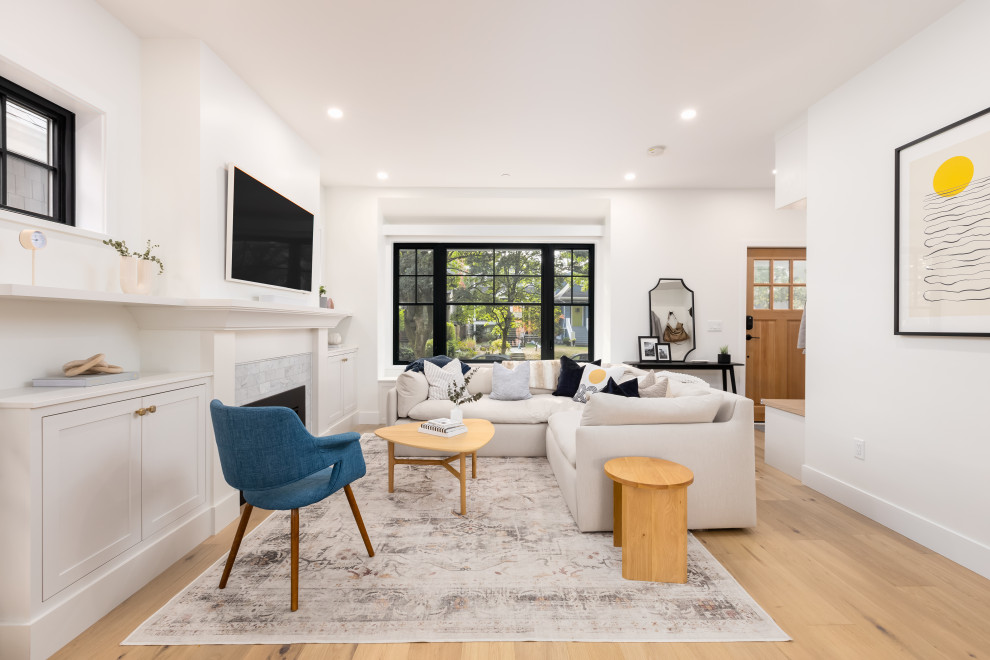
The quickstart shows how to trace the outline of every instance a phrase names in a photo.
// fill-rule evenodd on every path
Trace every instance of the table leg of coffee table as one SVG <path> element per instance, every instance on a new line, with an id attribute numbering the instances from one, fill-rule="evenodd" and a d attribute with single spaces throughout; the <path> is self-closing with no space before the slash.
<path id="1" fill-rule="evenodd" d="M 460 513 L 462 516 L 466 516 L 466 453 L 459 453 L 460 483 L 460 494 L 461 508 Z"/>
<path id="2" fill-rule="evenodd" d="M 477 452 L 472 452 L 472 478 L 475 479 L 477 478 Z"/>
<path id="3" fill-rule="evenodd" d="M 394 442 L 388 442 L 388 493 L 394 493 L 394 476 L 395 454 Z"/>

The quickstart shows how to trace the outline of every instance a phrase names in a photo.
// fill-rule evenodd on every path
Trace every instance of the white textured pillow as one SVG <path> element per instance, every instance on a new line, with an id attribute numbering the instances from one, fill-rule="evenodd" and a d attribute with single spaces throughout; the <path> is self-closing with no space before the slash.
<path id="1" fill-rule="evenodd" d="M 668 384 L 666 394 L 666 398 L 690 397 L 706 395 L 712 393 L 711 387 L 706 383 L 686 383 L 671 379 L 668 379 Z"/>
<path id="2" fill-rule="evenodd" d="M 428 361 L 424 361 L 424 371 L 428 384 L 428 399 L 433 400 L 448 400 L 448 388 L 452 385 L 458 387 L 464 386 L 464 378 L 462 372 L 461 362 L 455 358 L 441 368 Z"/>
<path id="3" fill-rule="evenodd" d="M 689 383 L 694 383 L 708 385 L 707 381 L 701 378 L 677 372 L 662 370 L 663 371 L 654 372 L 656 377 L 665 377 L 672 382 Z"/>
<path id="4" fill-rule="evenodd" d="M 713 421 L 718 412 L 722 399 L 720 394 L 712 393 L 705 396 L 684 397 L 675 399 L 657 398 L 644 399 L 613 396 L 591 396 L 583 410 L 580 425 L 587 426 L 646 425 L 676 423 L 708 423 Z"/>
<path id="5" fill-rule="evenodd" d="M 639 393 L 641 398 L 665 398 L 670 384 L 667 378 L 658 378 L 652 373 L 647 377 L 639 380 Z"/>
<path id="6" fill-rule="evenodd" d="M 529 388 L 530 378 L 529 364 L 524 362 L 511 369 L 507 368 L 500 363 L 494 363 L 492 374 L 492 391 L 489 399 L 508 401 L 517 401 L 530 399 L 532 395 Z"/>
<path id="7" fill-rule="evenodd" d="M 573 400 L 583 403 L 587 402 L 591 395 L 605 388 L 610 378 L 618 382 L 625 370 L 624 366 L 603 367 L 590 364 L 586 364 L 583 369 L 582 377 L 579 383 L 577 391 L 573 397 Z"/>
<path id="8" fill-rule="evenodd" d="M 423 373 L 411 371 L 407 371 L 398 375 L 396 381 L 397 403 L 397 413 L 400 418 L 407 417 L 410 409 L 428 398 L 429 394 L 429 388 L 427 380 Z"/>

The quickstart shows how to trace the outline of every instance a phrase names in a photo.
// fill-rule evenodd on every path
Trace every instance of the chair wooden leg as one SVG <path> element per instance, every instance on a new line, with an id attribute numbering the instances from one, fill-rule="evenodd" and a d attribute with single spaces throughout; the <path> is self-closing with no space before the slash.
<path id="1" fill-rule="evenodd" d="M 349 484 L 344 486 L 345 494 L 365 545 L 370 557 L 374 557 L 375 554 L 367 532 L 360 512 L 351 488 Z"/>
<path id="2" fill-rule="evenodd" d="M 226 563 L 219 586 L 220 590 L 225 588 L 248 523 L 250 517 L 253 509 L 252 505 L 248 503 L 244 505 L 239 523 Z"/>
<path id="3" fill-rule="evenodd" d="M 291 611 L 296 611 L 298 608 L 298 586 L 299 542 L 299 508 L 291 509 Z"/>

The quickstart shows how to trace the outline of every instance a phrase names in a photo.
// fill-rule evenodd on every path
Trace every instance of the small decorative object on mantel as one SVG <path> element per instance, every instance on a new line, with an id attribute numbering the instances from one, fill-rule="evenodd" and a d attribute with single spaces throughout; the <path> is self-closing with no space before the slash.
<path id="1" fill-rule="evenodd" d="M 34 379 L 32 384 L 36 387 L 64 387 L 68 386 L 81 387 L 135 379 L 139 376 L 137 372 L 124 372 L 121 367 L 107 363 L 104 354 L 97 354 L 88 358 L 68 362 L 62 366 L 63 376 L 54 376 Z"/>
<path id="2" fill-rule="evenodd" d="M 129 250 L 125 241 L 118 241 L 107 239 L 102 243 L 115 249 L 121 255 L 120 276 L 120 283 L 121 289 L 124 293 L 145 294 L 149 293 L 151 289 L 153 270 L 152 264 L 158 264 L 160 274 L 164 272 L 164 265 L 161 259 L 151 253 L 153 249 L 160 247 L 158 244 L 152 245 L 148 239 L 144 253 Z"/>
<path id="3" fill-rule="evenodd" d="M 331 345 L 340 345 L 342 342 L 342 335 L 339 333 L 330 333 L 328 336 L 328 343 Z"/>
<path id="4" fill-rule="evenodd" d="M 47 246 L 47 237 L 41 230 L 25 229 L 20 232 L 19 241 L 22 247 L 31 250 L 32 259 L 31 278 L 31 284 L 35 285 L 36 281 L 35 274 L 35 256 L 37 251 Z"/>
<path id="5" fill-rule="evenodd" d="M 717 363 L 722 364 L 727 364 L 731 363 L 731 357 L 728 346 L 727 345 L 720 347 L 719 352 L 717 356 Z"/>
<path id="6" fill-rule="evenodd" d="M 477 401 L 482 397 L 482 393 L 470 394 L 467 387 L 477 370 L 470 370 L 464 377 L 463 384 L 459 386 L 452 382 L 448 387 L 447 391 L 448 399 L 452 402 L 453 406 L 450 416 L 450 420 L 460 424 L 463 420 L 463 412 L 460 406 L 469 403 Z"/>
<path id="7" fill-rule="evenodd" d="M 328 308 L 328 299 L 326 295 L 327 293 L 326 289 L 324 285 L 320 285 L 319 290 L 319 306 L 322 308 Z"/>

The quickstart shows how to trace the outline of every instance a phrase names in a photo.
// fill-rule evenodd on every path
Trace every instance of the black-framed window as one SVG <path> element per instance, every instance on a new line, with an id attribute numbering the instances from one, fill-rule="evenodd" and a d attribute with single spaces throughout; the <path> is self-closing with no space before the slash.
<path id="1" fill-rule="evenodd" d="M 73 113 L 5 79 L 0 77 L 0 208 L 68 225 L 74 225 L 74 135 L 75 117 Z"/>
<path id="2" fill-rule="evenodd" d="M 393 361 L 402 365 L 418 358 L 446 354 L 468 362 L 555 359 L 565 354 L 584 361 L 594 357 L 594 246 L 589 244 L 502 244 L 412 243 L 393 245 Z"/>

